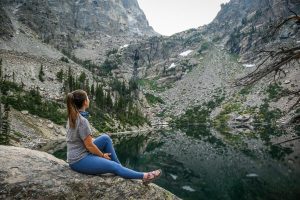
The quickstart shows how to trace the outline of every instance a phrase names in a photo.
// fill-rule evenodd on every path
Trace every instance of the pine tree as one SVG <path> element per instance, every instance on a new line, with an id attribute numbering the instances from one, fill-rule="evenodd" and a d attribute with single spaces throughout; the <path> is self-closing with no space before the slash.
<path id="1" fill-rule="evenodd" d="M 68 73 L 68 77 L 67 81 L 68 85 L 67 84 L 69 91 L 72 91 L 74 86 L 73 83 L 73 78 L 71 69 L 69 66 Z"/>
<path id="2" fill-rule="evenodd" d="M 2 94 L 0 90 L 0 139 L 2 136 L 2 110 L 1 97 Z"/>
<path id="3" fill-rule="evenodd" d="M 42 82 L 44 82 L 44 76 L 45 74 L 43 70 L 43 66 L 42 63 L 40 68 L 39 75 L 39 80 Z"/>
<path id="4" fill-rule="evenodd" d="M 58 72 L 57 72 L 56 76 L 58 80 L 58 81 L 62 83 L 64 78 L 64 73 L 62 69 Z"/>
<path id="5" fill-rule="evenodd" d="M 84 89 L 87 93 L 89 96 L 91 92 L 91 90 L 90 92 L 89 79 L 86 79 L 86 81 Z"/>
<path id="6" fill-rule="evenodd" d="M 4 115 L 2 121 L 1 133 L 0 138 L 0 144 L 7 145 L 9 144 L 9 135 L 10 131 L 9 120 L 9 114 L 10 108 L 8 104 L 4 104 Z"/>
<path id="7" fill-rule="evenodd" d="M 104 94 L 103 90 L 101 86 L 97 85 L 96 92 L 95 91 L 96 100 L 95 98 L 96 104 L 99 108 L 104 108 Z"/>
<path id="8" fill-rule="evenodd" d="M 15 83 L 15 72 L 13 70 L 13 83 Z"/>
<path id="9" fill-rule="evenodd" d="M 111 96 L 111 92 L 110 89 L 107 93 L 105 100 L 105 102 L 107 110 L 111 110 L 113 108 L 113 104 Z"/>
<path id="10" fill-rule="evenodd" d="M 86 75 L 85 72 L 82 72 L 79 77 L 78 81 L 82 84 L 84 84 L 86 79 Z"/>
<path id="11" fill-rule="evenodd" d="M 122 95 L 124 95 L 122 96 L 126 95 L 126 88 L 125 83 L 123 80 L 121 87 L 121 92 L 120 90 L 121 94 Z"/>
<path id="12" fill-rule="evenodd" d="M 90 92 L 92 97 L 94 97 L 95 93 L 95 91 L 94 84 L 92 84 L 91 88 L 91 92 Z"/>
<path id="13" fill-rule="evenodd" d="M 2 81 L 2 75 L 3 77 L 2 70 L 2 57 L 0 60 L 0 81 Z"/>

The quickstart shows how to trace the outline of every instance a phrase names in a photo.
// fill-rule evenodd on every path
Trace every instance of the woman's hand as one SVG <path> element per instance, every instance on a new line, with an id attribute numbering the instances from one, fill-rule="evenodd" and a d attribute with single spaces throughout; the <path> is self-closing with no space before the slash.
<path id="1" fill-rule="evenodd" d="M 104 153 L 103 156 L 103 158 L 105 158 L 109 160 L 111 160 L 110 155 L 112 154 L 110 153 Z"/>

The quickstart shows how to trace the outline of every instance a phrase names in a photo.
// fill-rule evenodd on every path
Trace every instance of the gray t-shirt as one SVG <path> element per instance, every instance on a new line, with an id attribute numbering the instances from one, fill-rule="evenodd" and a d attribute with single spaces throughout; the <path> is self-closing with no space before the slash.
<path id="1" fill-rule="evenodd" d="M 75 128 L 70 128 L 69 125 L 69 121 L 67 124 L 67 139 L 66 137 L 67 145 L 67 163 L 72 164 L 78 161 L 87 155 L 88 155 L 88 151 L 85 146 L 84 144 L 84 140 L 88 135 L 92 134 L 92 132 L 88 120 L 79 114 L 76 120 Z"/>

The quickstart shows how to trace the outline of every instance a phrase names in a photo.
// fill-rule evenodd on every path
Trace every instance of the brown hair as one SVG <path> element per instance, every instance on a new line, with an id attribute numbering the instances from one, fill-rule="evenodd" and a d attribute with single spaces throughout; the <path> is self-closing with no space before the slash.
<path id="1" fill-rule="evenodd" d="M 76 90 L 72 92 L 67 94 L 67 109 L 68 115 L 69 125 L 71 128 L 75 128 L 75 125 L 77 117 L 79 113 L 78 109 L 82 108 L 84 102 L 87 98 L 87 94 L 85 91 L 81 90 Z"/>

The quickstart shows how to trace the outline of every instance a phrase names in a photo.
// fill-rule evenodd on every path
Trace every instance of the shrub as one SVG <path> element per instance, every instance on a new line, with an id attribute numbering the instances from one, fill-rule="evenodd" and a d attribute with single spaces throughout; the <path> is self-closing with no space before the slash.
<path id="1" fill-rule="evenodd" d="M 69 63 L 69 62 L 68 58 L 64 57 L 61 57 L 60 59 L 62 62 Z"/>

